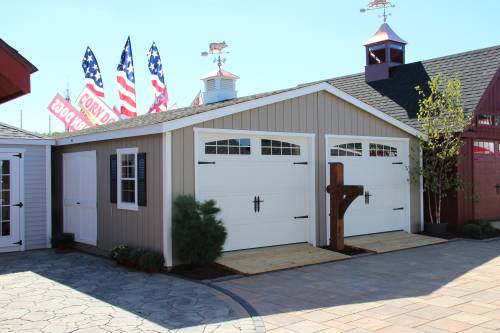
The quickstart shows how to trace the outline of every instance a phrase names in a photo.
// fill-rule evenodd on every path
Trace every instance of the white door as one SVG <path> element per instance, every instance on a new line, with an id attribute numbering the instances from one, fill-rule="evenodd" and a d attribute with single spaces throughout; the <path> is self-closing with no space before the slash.
<path id="1" fill-rule="evenodd" d="M 196 196 L 198 200 L 214 199 L 222 210 L 220 216 L 226 227 L 228 234 L 224 249 L 225 251 L 283 244 L 305 242 L 309 240 L 309 224 L 314 222 L 312 218 L 311 209 L 313 197 L 310 193 L 309 182 L 311 164 L 308 146 L 308 139 L 304 137 L 276 137 L 233 133 L 225 134 L 201 132 L 198 138 L 197 147 Z"/>
<path id="2" fill-rule="evenodd" d="M 75 241 L 96 246 L 97 234 L 97 204 L 96 181 L 96 151 L 84 151 L 86 152 L 70 153 L 63 154 L 63 204 L 64 232 L 73 233 L 75 236 Z"/>
<path id="3" fill-rule="evenodd" d="M 13 250 L 22 246 L 21 238 L 20 211 L 24 205 L 20 201 L 20 154 L 14 153 L 0 153 L 0 240 L 0 248 L 8 248 Z"/>
<path id="4" fill-rule="evenodd" d="M 391 231 L 400 230 L 410 231 L 409 226 L 409 192 L 410 188 L 408 139 L 390 139 L 378 138 L 368 139 L 361 137 L 340 137 L 328 136 L 327 141 L 327 163 L 340 162 L 344 164 L 344 184 L 349 185 L 364 185 L 364 196 L 358 197 L 349 207 L 344 217 L 345 236 L 350 236 Z M 327 195 L 327 225 L 329 228 L 329 199 Z M 329 165 L 327 165 L 327 183 L 329 183 Z"/>

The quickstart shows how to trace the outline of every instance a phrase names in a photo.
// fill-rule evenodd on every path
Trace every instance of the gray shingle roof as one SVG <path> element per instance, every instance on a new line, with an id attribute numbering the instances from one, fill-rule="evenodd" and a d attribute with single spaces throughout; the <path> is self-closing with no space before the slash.
<path id="1" fill-rule="evenodd" d="M 2 123 L 0 123 L 0 139 L 31 139 L 35 140 L 46 139 L 44 136 L 24 130 L 13 126 Z"/>
<path id="2" fill-rule="evenodd" d="M 75 132 L 54 134 L 55 139 L 145 126 L 171 121 L 220 108 L 245 102 L 322 82 L 327 82 L 350 95 L 395 118 L 417 129 L 419 128 L 416 118 L 418 107 L 418 96 L 415 89 L 417 85 L 425 87 L 430 78 L 438 74 L 450 77 L 457 76 L 462 82 L 462 93 L 464 107 L 467 112 L 473 112 L 491 80 L 500 67 L 500 45 L 493 47 L 471 51 L 399 66 L 391 68 L 391 79 L 365 83 L 364 73 L 360 73 L 336 78 L 304 84 L 292 88 L 268 92 L 195 107 L 187 107 L 160 113 L 142 115 L 135 118 L 95 127 Z"/>
<path id="3" fill-rule="evenodd" d="M 419 127 L 416 118 L 419 97 L 415 89 L 416 86 L 426 87 L 430 78 L 438 74 L 451 78 L 455 76 L 461 80 L 463 106 L 466 112 L 470 113 L 474 111 L 479 101 L 496 73 L 500 68 L 500 45 L 493 47 L 476 50 L 404 65 L 391 68 L 391 79 L 366 83 L 364 73 L 357 74 L 326 80 L 331 84 L 358 99 L 415 128 Z"/>

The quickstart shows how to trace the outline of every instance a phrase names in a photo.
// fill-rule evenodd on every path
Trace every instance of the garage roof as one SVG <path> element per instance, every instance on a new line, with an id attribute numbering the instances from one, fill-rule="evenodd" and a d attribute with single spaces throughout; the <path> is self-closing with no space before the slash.
<path id="1" fill-rule="evenodd" d="M 464 107 L 467 112 L 473 112 L 493 77 L 500 67 L 500 46 L 486 48 L 429 60 L 407 64 L 391 68 L 391 79 L 365 83 L 364 73 L 345 76 L 301 85 L 291 88 L 242 97 L 215 103 L 192 107 L 181 108 L 165 112 L 142 115 L 136 118 L 124 120 L 106 125 L 94 127 L 80 131 L 58 134 L 54 137 L 59 139 L 113 131 L 130 129 L 164 123 L 239 104 L 323 83 L 327 83 L 369 106 L 386 114 L 400 122 L 419 130 L 416 115 L 418 108 L 418 95 L 415 89 L 417 85 L 425 87 L 430 78 L 438 74 L 452 77 L 456 75 L 462 82 Z"/>

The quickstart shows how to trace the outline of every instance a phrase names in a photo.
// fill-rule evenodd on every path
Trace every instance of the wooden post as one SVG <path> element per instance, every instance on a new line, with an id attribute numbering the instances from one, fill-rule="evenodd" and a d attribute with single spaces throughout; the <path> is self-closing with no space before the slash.
<path id="1" fill-rule="evenodd" d="M 344 249 L 344 218 L 345 212 L 350 204 L 359 196 L 363 194 L 363 186 L 351 185 L 344 185 L 344 167 L 342 163 L 332 163 L 330 166 L 330 185 L 328 185 L 326 190 L 330 195 L 330 246 L 335 250 L 340 251 Z"/>

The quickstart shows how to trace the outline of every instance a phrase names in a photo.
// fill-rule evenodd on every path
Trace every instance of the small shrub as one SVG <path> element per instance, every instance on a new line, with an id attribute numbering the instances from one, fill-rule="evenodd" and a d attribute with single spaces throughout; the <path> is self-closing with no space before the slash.
<path id="1" fill-rule="evenodd" d="M 174 253 L 183 261 L 195 265 L 202 265 L 214 262 L 222 253 L 223 246 L 227 236 L 226 228 L 221 220 L 217 219 L 217 215 L 220 211 L 214 200 L 209 200 L 202 203 L 196 201 L 193 196 L 180 196 L 174 201 L 173 223 L 172 227 L 173 243 Z"/>
<path id="2" fill-rule="evenodd" d="M 470 224 L 465 224 L 463 227 L 463 233 L 468 236 L 471 237 L 477 237 L 481 236 L 482 232 L 482 229 L 480 225 L 472 223 L 468 223 Z"/>
<path id="3" fill-rule="evenodd" d="M 129 253 L 129 257 L 128 259 L 130 263 L 137 267 L 140 257 L 146 253 L 147 251 L 141 248 L 132 248 Z"/>
<path id="4" fill-rule="evenodd" d="M 477 225 L 480 227 L 483 234 L 487 234 L 495 232 L 495 230 L 491 224 L 490 221 L 482 220 L 475 220 L 470 223 L 472 223 Z"/>
<path id="5" fill-rule="evenodd" d="M 151 251 L 143 251 L 143 253 L 139 258 L 137 262 L 137 268 L 144 271 L 151 272 L 157 272 L 161 270 L 164 264 L 164 259 L 163 255 L 157 252 Z"/>
<path id="6" fill-rule="evenodd" d="M 51 245 L 53 248 L 64 249 L 70 248 L 73 246 L 74 242 L 74 234 L 70 233 L 61 233 L 51 238 Z"/>
<path id="7" fill-rule="evenodd" d="M 118 263 L 121 264 L 125 264 L 129 262 L 131 249 L 128 245 L 120 245 L 113 248 L 110 253 L 110 258 L 114 260 Z"/>

